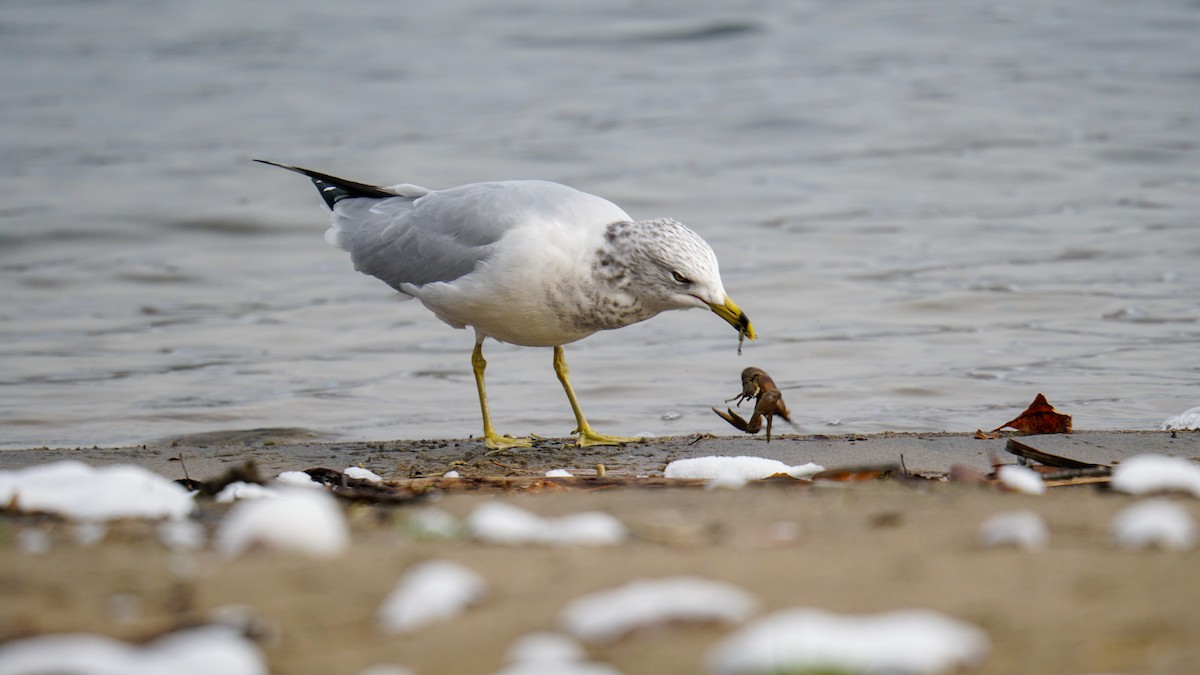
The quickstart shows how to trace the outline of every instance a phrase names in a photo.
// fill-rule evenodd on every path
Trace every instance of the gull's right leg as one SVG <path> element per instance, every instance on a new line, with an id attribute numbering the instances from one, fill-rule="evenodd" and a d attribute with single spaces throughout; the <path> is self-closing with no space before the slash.
<path id="1" fill-rule="evenodd" d="M 527 438 L 515 438 L 507 436 L 501 436 L 496 433 L 491 423 L 484 380 L 484 372 L 487 365 L 482 353 L 483 336 L 481 334 L 477 339 L 472 356 L 472 365 L 479 398 L 483 422 L 483 432 L 486 447 L 492 450 L 502 450 L 520 447 L 531 447 L 531 440 Z"/>

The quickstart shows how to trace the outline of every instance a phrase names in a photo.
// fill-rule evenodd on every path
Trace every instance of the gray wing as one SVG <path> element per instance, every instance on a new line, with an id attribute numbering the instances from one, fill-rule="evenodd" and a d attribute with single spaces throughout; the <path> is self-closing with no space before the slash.
<path id="1" fill-rule="evenodd" d="M 417 287 L 436 282 L 450 282 L 472 272 L 480 262 L 491 256 L 499 240 L 512 228 L 520 223 L 520 214 L 504 208 L 498 197 L 504 190 L 489 189 L 487 184 L 477 184 L 414 196 L 382 199 L 349 199 L 337 203 L 326 239 L 332 244 L 349 252 L 357 270 L 381 279 L 399 292 L 407 292 L 405 286 Z"/>
<path id="2" fill-rule="evenodd" d="M 404 195 L 385 199 L 355 198 L 336 202 L 327 241 L 349 252 L 357 269 L 380 279 L 402 293 L 429 283 L 453 281 L 474 271 L 480 262 L 492 257 L 501 239 L 513 229 L 546 220 L 580 225 L 591 222 L 609 223 L 629 217 L 608 201 L 559 184 L 542 181 L 505 181 L 465 185 L 445 190 L 424 192 L 413 186 L 395 186 L 387 190 Z"/>

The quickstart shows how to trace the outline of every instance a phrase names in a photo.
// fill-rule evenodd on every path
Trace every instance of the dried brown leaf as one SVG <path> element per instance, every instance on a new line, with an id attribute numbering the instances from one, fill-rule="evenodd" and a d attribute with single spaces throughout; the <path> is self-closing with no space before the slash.
<path id="1" fill-rule="evenodd" d="M 1072 425 L 1072 416 L 1057 412 L 1043 394 L 1039 393 L 1027 409 L 1016 418 L 992 430 L 996 432 L 1007 427 L 1029 434 L 1045 434 L 1070 433 Z"/>

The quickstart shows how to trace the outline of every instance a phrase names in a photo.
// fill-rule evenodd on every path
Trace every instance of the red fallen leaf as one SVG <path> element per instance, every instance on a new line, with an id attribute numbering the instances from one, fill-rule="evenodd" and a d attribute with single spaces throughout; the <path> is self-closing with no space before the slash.
<path id="1" fill-rule="evenodd" d="M 996 428 L 993 432 L 1008 427 L 1029 434 L 1042 434 L 1071 433 L 1072 421 L 1071 416 L 1057 412 L 1040 392 L 1027 409 L 1016 418 Z"/>

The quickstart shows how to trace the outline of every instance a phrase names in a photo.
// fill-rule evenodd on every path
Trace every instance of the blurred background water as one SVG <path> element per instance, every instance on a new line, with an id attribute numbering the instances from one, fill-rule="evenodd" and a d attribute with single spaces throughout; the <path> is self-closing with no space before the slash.
<path id="1" fill-rule="evenodd" d="M 733 433 L 709 408 L 738 392 L 740 369 L 756 364 L 773 375 L 807 433 L 988 429 L 1012 417 L 1042 391 L 1081 428 L 1145 429 L 1200 402 L 1200 4 L 1192 0 L 1100 4 L 1083 0 L 990 2 L 683 1 L 431 2 L 310 1 L 14 0 L 0 4 L 0 292 L 0 446 L 133 443 L 196 432 L 267 427 L 295 427 L 329 439 L 455 438 L 478 433 L 479 417 L 468 361 L 473 335 L 444 326 L 416 303 L 397 303 L 386 285 L 354 272 L 346 255 L 324 244 L 325 208 L 307 180 L 248 161 L 260 156 L 380 184 L 411 182 L 437 188 L 497 178 L 549 178 L 610 198 L 638 218 L 674 216 L 701 232 L 718 252 L 727 288 L 762 334 L 737 357 L 735 332 L 709 312 L 677 312 L 571 345 L 567 353 L 585 412 L 602 433 Z M 574 421 L 550 367 L 551 351 L 488 344 L 489 387 L 500 432 L 566 435 Z"/>

